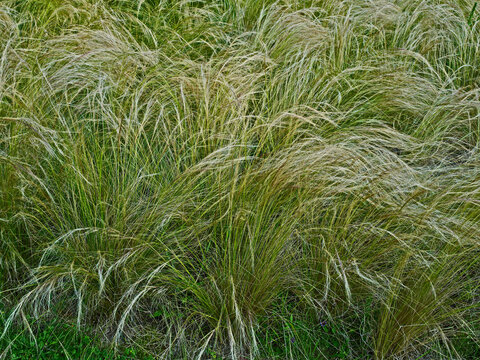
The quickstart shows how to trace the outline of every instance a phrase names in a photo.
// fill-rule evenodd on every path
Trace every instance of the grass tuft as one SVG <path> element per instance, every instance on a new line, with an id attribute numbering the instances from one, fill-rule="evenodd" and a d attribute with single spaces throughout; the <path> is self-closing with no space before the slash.
<path id="1" fill-rule="evenodd" d="M 63 334 L 62 325 L 45 331 L 46 318 L 68 327 L 73 338 L 87 332 L 117 353 L 98 348 L 65 356 L 84 358 L 124 356 L 119 349 L 131 349 L 124 357 L 240 359 L 357 358 L 478 358 L 480 204 L 480 26 L 476 1 L 224 0 L 218 1 L 122 0 L 3 0 L 0 7 L 0 292 L 3 357 L 50 356 L 49 348 L 80 351 Z"/>

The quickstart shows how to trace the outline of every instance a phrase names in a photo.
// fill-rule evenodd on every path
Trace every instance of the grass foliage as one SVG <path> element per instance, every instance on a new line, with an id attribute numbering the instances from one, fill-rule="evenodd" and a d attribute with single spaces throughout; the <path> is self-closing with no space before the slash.
<path id="1" fill-rule="evenodd" d="M 476 358 L 480 353 L 478 339 L 480 256 L 480 11 L 471 0 L 306 0 L 181 0 L 5 0 L 0 3 L 0 250 L 1 300 L 8 311 L 3 327 L 5 336 L 16 330 L 42 336 L 32 325 L 36 318 L 52 317 L 75 323 L 78 329 L 90 329 L 114 347 L 135 345 L 156 358 L 376 358 Z"/>

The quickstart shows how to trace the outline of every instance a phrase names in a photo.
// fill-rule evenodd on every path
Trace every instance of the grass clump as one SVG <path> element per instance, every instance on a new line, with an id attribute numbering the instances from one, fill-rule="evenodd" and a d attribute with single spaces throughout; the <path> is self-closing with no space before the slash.
<path id="1" fill-rule="evenodd" d="M 45 316 L 94 334 L 116 349 L 132 348 L 156 358 L 223 358 L 227 359 L 302 358 L 473 358 L 480 353 L 478 341 L 480 178 L 477 170 L 480 163 L 480 25 L 475 1 L 292 1 L 110 1 L 104 0 L 24 1 L 4 0 L 0 5 L 0 245 L 1 301 L 5 306 L 2 346 L 14 349 L 12 333 L 28 333 L 29 339 L 51 338 L 32 324 Z M 93 352 L 89 358 L 111 356 Z"/>

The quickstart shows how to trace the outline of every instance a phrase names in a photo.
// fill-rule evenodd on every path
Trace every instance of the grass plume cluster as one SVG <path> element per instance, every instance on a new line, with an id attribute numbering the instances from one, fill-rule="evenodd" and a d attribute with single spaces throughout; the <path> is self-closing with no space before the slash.
<path id="1" fill-rule="evenodd" d="M 285 353 L 277 358 L 332 358 L 325 347 L 299 345 L 301 331 L 307 339 L 322 338 L 325 323 L 337 329 L 333 337 L 346 346 L 346 358 L 412 358 L 427 353 L 434 358 L 466 358 L 455 340 L 462 334 L 473 339 L 479 335 L 480 261 L 480 17 L 473 0 L 324 0 L 320 1 L 214 0 L 5 0 L 0 3 L 0 252 L 1 300 L 8 309 L 3 332 L 23 326 L 32 331 L 29 320 L 49 316 L 75 322 L 79 328 L 94 328 L 110 345 L 136 344 L 156 358 L 207 358 L 258 359 L 275 357 L 274 345 Z M 276 328 L 284 329 L 284 343 Z"/>

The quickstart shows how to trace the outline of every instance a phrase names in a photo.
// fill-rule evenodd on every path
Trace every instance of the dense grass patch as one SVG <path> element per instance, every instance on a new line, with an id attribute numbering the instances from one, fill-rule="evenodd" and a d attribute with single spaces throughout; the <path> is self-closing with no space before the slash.
<path id="1" fill-rule="evenodd" d="M 107 349 L 131 349 L 130 357 L 244 359 L 314 359 L 479 358 L 480 236 L 480 9 L 471 0 L 363 0 L 357 1 L 171 0 L 5 0 L 0 5 L 0 302 L 4 304 L 2 351 L 16 348 L 19 338 L 36 345 L 40 341 L 56 348 L 57 330 L 34 325 L 42 319 L 54 319 L 54 324 L 73 324 L 72 334 L 90 334 Z M 86 358 L 109 357 L 96 346 Z M 20 356 L 43 356 L 38 351 Z"/>
<path id="2" fill-rule="evenodd" d="M 53 319 L 35 319 L 29 318 L 29 327 L 24 329 L 11 327 L 4 335 L 0 341 L 0 358 L 13 360 L 36 359 L 42 360 L 79 359 L 83 360 L 92 359 L 117 359 L 121 360 L 134 359 L 151 360 L 152 357 L 142 353 L 141 348 L 130 347 L 119 349 L 112 349 L 100 343 L 100 338 L 92 336 L 93 332 L 92 329 L 84 329 L 81 331 L 71 324 L 63 323 Z M 3 327 L 5 320 L 3 310 L 0 314 L 0 323 Z"/>

